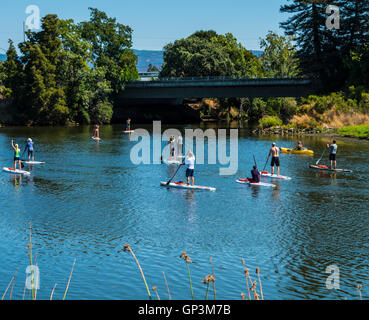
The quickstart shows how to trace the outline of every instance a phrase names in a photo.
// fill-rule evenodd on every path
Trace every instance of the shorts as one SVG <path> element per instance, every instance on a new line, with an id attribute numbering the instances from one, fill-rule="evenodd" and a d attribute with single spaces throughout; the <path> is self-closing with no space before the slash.
<path id="1" fill-rule="evenodd" d="M 271 165 L 273 168 L 275 164 L 278 168 L 280 166 L 279 157 L 272 157 Z"/>
<path id="2" fill-rule="evenodd" d="M 332 161 L 336 161 L 336 154 L 330 154 L 329 158 L 331 162 Z"/>
<path id="3" fill-rule="evenodd" d="M 20 157 L 14 157 L 14 161 L 20 161 Z"/>
<path id="4" fill-rule="evenodd" d="M 33 151 L 28 151 L 28 156 L 33 156 L 34 151 L 32 150 Z"/>
<path id="5" fill-rule="evenodd" d="M 189 177 L 193 177 L 194 175 L 194 169 L 187 169 L 186 172 L 186 177 L 188 178 Z"/>

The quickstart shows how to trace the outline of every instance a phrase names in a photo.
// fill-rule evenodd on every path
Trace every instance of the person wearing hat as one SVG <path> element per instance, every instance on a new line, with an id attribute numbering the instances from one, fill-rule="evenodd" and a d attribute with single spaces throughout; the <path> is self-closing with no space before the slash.
<path id="1" fill-rule="evenodd" d="M 34 161 L 34 150 L 33 145 L 34 147 L 34 143 L 31 138 L 28 138 L 24 151 L 24 153 L 27 149 L 28 153 L 28 161 L 30 161 L 32 156 L 32 161 Z"/>
<path id="2" fill-rule="evenodd" d="M 16 166 L 18 161 L 19 166 L 19 170 L 23 169 L 22 168 L 21 160 L 20 157 L 20 153 L 21 151 L 18 145 L 19 144 L 15 144 L 14 146 L 14 142 L 15 141 L 11 140 L 11 144 L 13 149 L 14 149 L 14 170 L 17 170 Z"/>
<path id="3" fill-rule="evenodd" d="M 273 143 L 268 156 L 268 160 L 269 159 L 271 155 L 272 157 L 271 165 L 272 169 L 272 175 L 274 175 L 274 166 L 278 167 L 277 168 L 277 174 L 279 177 L 280 173 L 280 168 L 279 153 L 279 149 L 280 148 L 276 147 L 276 143 Z"/>

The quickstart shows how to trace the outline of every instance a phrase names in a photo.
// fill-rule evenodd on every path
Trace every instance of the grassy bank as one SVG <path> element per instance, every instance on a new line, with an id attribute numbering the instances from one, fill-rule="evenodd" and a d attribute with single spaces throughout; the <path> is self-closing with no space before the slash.
<path id="1" fill-rule="evenodd" d="M 359 125 L 355 126 L 351 126 L 340 128 L 337 131 L 338 134 L 346 136 L 351 136 L 361 138 L 369 139 L 369 125 Z"/>

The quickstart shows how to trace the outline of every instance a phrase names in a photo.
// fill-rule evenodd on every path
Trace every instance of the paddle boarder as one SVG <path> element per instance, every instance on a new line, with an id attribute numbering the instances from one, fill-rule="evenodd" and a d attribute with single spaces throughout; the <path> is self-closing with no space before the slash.
<path id="1" fill-rule="evenodd" d="M 34 163 L 34 143 L 31 138 L 28 138 L 24 151 L 28 151 L 28 161 L 30 161 L 32 156 L 32 160 Z"/>
<path id="2" fill-rule="evenodd" d="M 100 138 L 99 135 L 99 125 L 96 124 L 94 128 L 94 138 Z"/>
<path id="3" fill-rule="evenodd" d="M 183 139 L 181 135 L 177 137 L 177 150 L 178 156 L 182 156 L 183 154 Z"/>
<path id="4" fill-rule="evenodd" d="M 276 145 L 276 143 L 273 143 L 268 156 L 268 160 L 272 155 L 271 165 L 272 171 L 272 175 L 274 175 L 274 166 L 278 167 L 277 168 L 277 174 L 279 177 L 280 173 L 280 168 L 279 153 L 279 149 Z"/>
<path id="5" fill-rule="evenodd" d="M 169 142 L 168 142 L 170 145 L 170 159 L 168 160 L 174 160 L 175 156 L 175 140 L 174 136 L 171 136 Z"/>
<path id="6" fill-rule="evenodd" d="M 126 122 L 126 131 L 131 131 L 131 120 L 129 117 Z"/>
<path id="7" fill-rule="evenodd" d="M 330 157 L 329 155 L 330 165 L 330 169 L 336 169 L 336 164 L 337 164 L 336 160 L 336 156 L 338 147 L 335 140 L 334 139 L 332 144 L 328 143 L 327 146 L 327 147 L 330 151 Z"/>
<path id="8" fill-rule="evenodd" d="M 18 170 L 16 168 L 17 161 L 19 165 L 19 170 L 22 170 L 22 166 L 20 157 L 20 153 L 21 151 L 18 145 L 19 144 L 15 144 L 14 146 L 14 142 L 15 141 L 11 140 L 11 144 L 13 149 L 14 149 L 14 170 Z"/>
<path id="9" fill-rule="evenodd" d="M 254 165 L 252 170 L 251 171 L 252 178 L 250 182 L 255 183 L 259 183 L 260 181 L 261 174 L 258 169 L 256 165 Z"/>
<path id="10" fill-rule="evenodd" d="M 195 161 L 195 157 L 192 151 L 190 150 L 189 149 L 188 154 L 185 159 L 185 163 L 180 164 L 182 165 L 186 165 L 187 168 L 186 171 L 187 185 L 190 185 L 190 179 L 191 177 L 192 186 L 194 186 L 194 171 Z"/>

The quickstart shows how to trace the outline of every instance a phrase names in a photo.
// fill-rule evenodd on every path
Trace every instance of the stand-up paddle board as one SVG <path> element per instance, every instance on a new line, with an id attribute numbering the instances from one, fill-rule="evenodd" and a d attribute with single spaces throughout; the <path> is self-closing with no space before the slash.
<path id="1" fill-rule="evenodd" d="M 318 170 L 324 171 L 341 172 L 350 173 L 354 172 L 352 170 L 344 169 L 331 169 L 327 166 L 323 165 L 310 165 L 310 168 Z"/>
<path id="2" fill-rule="evenodd" d="M 8 173 L 21 175 L 25 175 L 29 176 L 31 173 L 27 171 L 19 170 L 20 169 L 15 170 L 12 168 L 5 168 L 4 166 L 3 171 Z"/>
<path id="3" fill-rule="evenodd" d="M 167 160 L 163 160 L 163 162 L 169 165 L 175 164 L 177 165 L 182 164 L 182 161 L 177 160 L 173 159 L 165 159 Z"/>
<path id="4" fill-rule="evenodd" d="M 252 182 L 251 183 L 249 179 L 240 179 L 236 181 L 237 183 L 250 185 L 251 186 L 256 186 L 273 187 L 277 187 L 273 184 L 261 182 L 257 183 Z"/>
<path id="5" fill-rule="evenodd" d="M 33 161 L 24 161 L 25 165 L 26 164 L 34 165 L 45 164 L 45 162 Z"/>
<path id="6" fill-rule="evenodd" d="M 266 177 L 278 179 L 286 180 L 290 180 L 293 178 L 289 177 L 280 175 L 279 176 L 276 174 L 272 174 L 268 172 L 264 171 L 262 173 L 261 171 L 261 176 Z"/>
<path id="7" fill-rule="evenodd" d="M 216 191 L 216 188 L 201 186 L 197 186 L 187 185 L 186 183 L 180 182 L 173 182 L 168 185 L 167 186 L 167 182 L 160 182 L 161 186 L 171 187 L 176 188 L 190 189 L 197 190 L 201 190 Z"/>
<path id="8" fill-rule="evenodd" d="M 101 141 L 101 139 L 97 137 L 92 137 L 93 140 L 97 141 Z"/>
<path id="9" fill-rule="evenodd" d="M 134 131 L 136 130 L 129 130 L 125 131 L 122 131 L 127 134 L 132 133 L 136 132 Z"/>

